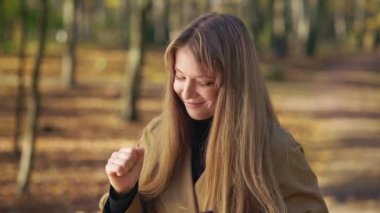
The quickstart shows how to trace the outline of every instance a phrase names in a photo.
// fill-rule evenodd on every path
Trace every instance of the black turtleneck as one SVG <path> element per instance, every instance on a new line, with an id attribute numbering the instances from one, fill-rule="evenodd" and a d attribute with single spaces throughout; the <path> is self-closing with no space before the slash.
<path id="1" fill-rule="evenodd" d="M 191 160 L 192 178 L 194 184 L 197 181 L 203 172 L 205 168 L 205 151 L 206 143 L 209 133 L 210 127 L 212 122 L 212 118 L 204 120 L 193 120 L 192 128 L 193 132 L 191 142 L 191 149 L 192 151 L 191 156 Z M 137 183 L 134 188 L 126 195 L 122 197 L 118 197 L 111 185 L 109 195 L 109 197 L 107 202 L 104 208 L 105 212 L 113 212 L 111 213 L 120 212 L 125 212 L 128 208 L 132 202 L 138 191 Z"/>
<path id="2" fill-rule="evenodd" d="M 205 151 L 206 143 L 211 125 L 212 118 L 204 120 L 194 120 L 193 122 L 194 126 L 193 124 L 194 133 L 192 139 L 192 146 L 191 144 L 192 150 L 191 162 L 192 170 L 192 175 L 193 183 L 195 183 L 201 175 L 203 172 L 205 168 Z"/>

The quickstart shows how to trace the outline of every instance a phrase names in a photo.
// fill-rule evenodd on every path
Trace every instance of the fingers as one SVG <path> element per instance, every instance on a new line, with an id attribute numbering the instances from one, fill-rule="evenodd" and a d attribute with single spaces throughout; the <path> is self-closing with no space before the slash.
<path id="1" fill-rule="evenodd" d="M 124 168 L 123 170 L 123 167 L 117 164 L 112 163 L 108 162 L 105 168 L 107 174 L 110 175 L 121 176 L 126 172 Z"/>
<path id="2" fill-rule="evenodd" d="M 114 152 L 108 160 L 106 167 L 106 170 L 107 174 L 119 176 L 123 176 L 125 174 L 134 167 L 135 167 L 138 160 L 141 161 L 141 157 L 143 157 L 144 153 L 144 149 L 142 148 L 122 148 L 118 151 Z M 138 165 L 140 165 L 140 162 L 139 163 Z"/>

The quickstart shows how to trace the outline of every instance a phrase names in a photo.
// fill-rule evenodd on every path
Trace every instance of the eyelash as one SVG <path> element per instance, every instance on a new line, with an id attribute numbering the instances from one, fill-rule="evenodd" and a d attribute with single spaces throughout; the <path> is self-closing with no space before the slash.
<path id="1" fill-rule="evenodd" d="M 206 81 L 208 82 L 200 82 L 201 86 L 209 86 L 213 85 L 214 82 L 210 81 Z"/>
<path id="2" fill-rule="evenodd" d="M 181 77 L 175 76 L 175 78 L 174 76 L 175 80 L 185 80 L 185 77 Z"/>
<path id="3" fill-rule="evenodd" d="M 205 87 L 213 85 L 214 82 L 212 81 L 206 81 L 204 82 L 199 82 L 200 85 Z M 181 81 L 187 79 L 185 77 L 181 77 L 176 76 L 174 77 L 176 81 L 177 80 Z"/>

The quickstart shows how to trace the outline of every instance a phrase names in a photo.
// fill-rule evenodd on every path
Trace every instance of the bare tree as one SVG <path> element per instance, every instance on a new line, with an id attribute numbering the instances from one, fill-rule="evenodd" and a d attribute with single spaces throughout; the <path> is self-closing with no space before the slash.
<path id="1" fill-rule="evenodd" d="M 75 56 L 77 32 L 77 25 L 78 19 L 77 21 L 78 0 L 65 0 L 63 8 L 63 16 L 65 28 L 68 35 L 67 46 L 62 61 L 62 76 L 63 84 L 68 88 L 72 88 L 75 83 L 75 78 L 76 58 Z"/>
<path id="2" fill-rule="evenodd" d="M 250 3 L 257 8 L 253 11 L 255 11 L 257 19 L 252 23 L 254 26 L 254 30 L 253 34 L 257 43 L 258 48 L 263 49 L 267 49 L 271 48 L 272 43 L 273 25 L 274 9 L 273 11 L 274 0 L 262 0 L 258 1 L 252 0 L 254 4 Z M 249 12 L 251 11 L 246 11 Z"/>
<path id="3" fill-rule="evenodd" d="M 317 49 L 318 37 L 320 37 L 320 32 L 322 28 L 323 24 L 326 24 L 327 15 L 327 7 L 326 9 L 327 1 L 325 0 L 311 0 L 309 5 L 309 9 L 308 11 L 310 15 L 310 26 L 308 34 L 307 43 L 306 41 L 305 51 L 306 55 L 310 56 L 311 57 L 315 56 Z"/>
<path id="4" fill-rule="evenodd" d="M 371 51 L 375 49 L 377 45 L 377 34 L 379 26 L 379 25 L 375 23 L 378 23 L 378 13 L 375 9 L 380 5 L 378 1 L 363 1 L 357 4 L 362 4 L 357 8 L 362 10 L 362 25 L 360 28 L 360 38 L 359 42 L 361 43 L 360 46 L 364 51 Z"/>
<path id="5" fill-rule="evenodd" d="M 25 53 L 27 41 L 27 29 L 26 20 L 27 12 L 25 0 L 20 0 L 20 13 L 21 31 L 20 44 L 18 56 L 19 57 L 17 73 L 17 82 L 18 88 L 17 86 L 16 107 L 15 111 L 14 144 L 13 150 L 16 157 L 20 156 L 20 149 L 19 144 L 21 132 L 22 117 L 22 113 L 24 106 L 24 99 L 25 93 L 24 95 L 25 85 L 24 79 L 25 57 Z"/>
<path id="6" fill-rule="evenodd" d="M 41 13 L 39 31 L 40 35 L 39 38 L 39 42 L 38 51 L 35 58 L 35 63 L 32 74 L 31 93 L 27 100 L 28 106 L 26 121 L 25 136 L 23 139 L 20 166 L 17 178 L 16 193 L 20 195 L 25 193 L 28 189 L 30 175 L 32 168 L 34 148 L 35 141 L 37 128 L 37 123 L 38 119 L 40 102 L 39 85 L 39 81 L 40 69 L 44 53 L 46 40 L 47 20 L 48 5 L 47 0 L 41 0 Z"/>
<path id="7" fill-rule="evenodd" d="M 4 50 L 7 50 L 6 45 L 7 47 L 7 43 L 11 40 L 11 32 L 9 29 L 10 22 L 7 20 L 6 11 L 6 6 L 5 8 L 6 2 L 3 1 L 5 0 L 0 0 L 0 42 L 0 48 L 4 48 Z"/>
<path id="8" fill-rule="evenodd" d="M 169 35 L 171 41 L 176 35 L 178 31 L 181 27 L 183 23 L 183 12 L 182 14 L 183 1 L 170 1 L 170 5 L 169 3 L 170 8 L 169 25 L 170 30 Z"/>
<path id="9" fill-rule="evenodd" d="M 304 51 L 310 28 L 310 19 L 309 14 L 307 9 L 308 7 L 308 0 L 291 0 L 290 2 L 291 24 L 291 37 L 289 40 L 290 45 L 291 45 L 294 52 L 297 53 L 304 53 Z"/>
<path id="10" fill-rule="evenodd" d="M 334 26 L 335 36 L 338 41 L 342 41 L 347 37 L 347 33 L 345 15 L 345 9 L 346 5 L 345 2 L 339 1 L 333 1 L 334 13 Z"/>
<path id="11" fill-rule="evenodd" d="M 170 1 L 169 7 L 170 13 L 169 22 L 170 30 L 169 34 L 170 39 L 172 39 L 177 35 L 178 31 L 197 17 L 201 14 L 207 12 L 211 7 L 209 0 L 183 0 L 179 1 Z M 217 2 L 220 3 L 221 5 L 221 2 Z"/>
<path id="12" fill-rule="evenodd" d="M 154 37 L 155 42 L 162 44 L 166 43 L 168 41 L 169 33 L 169 1 L 167 0 L 155 0 L 151 2 L 153 3 L 153 8 L 154 26 Z"/>
<path id="13" fill-rule="evenodd" d="M 273 48 L 277 56 L 282 57 L 286 56 L 287 54 L 287 28 L 286 12 L 288 0 L 274 0 L 273 3 L 273 19 L 272 28 L 273 26 L 272 42 Z"/>
<path id="14" fill-rule="evenodd" d="M 209 12 L 211 8 L 210 1 L 208 0 L 198 0 L 197 3 L 198 7 L 199 5 L 199 10 L 200 14 L 203 14 Z"/>
<path id="15" fill-rule="evenodd" d="M 181 13 L 182 17 L 181 22 L 181 26 L 183 26 L 187 24 L 197 17 L 199 15 L 199 11 L 196 4 L 197 4 L 195 0 L 182 0 L 181 8 Z"/>
<path id="16" fill-rule="evenodd" d="M 253 23 L 255 20 L 256 16 L 254 4 L 258 2 L 259 0 L 258 1 L 250 0 L 241 0 L 240 5 L 239 11 L 239 15 L 245 23 L 249 31 L 253 34 L 254 31 L 253 26 L 254 28 Z"/>
<path id="17" fill-rule="evenodd" d="M 122 96 L 122 117 L 127 120 L 134 121 L 138 119 L 137 107 L 136 106 L 140 88 L 141 77 L 140 73 L 141 73 L 142 62 L 144 53 L 143 42 L 143 23 L 144 15 L 147 3 L 147 0 L 138 0 L 130 2 L 131 9 L 129 27 L 130 27 L 129 32 L 129 44 L 127 60 L 128 62 L 126 69 L 126 83 Z"/>
<path id="18" fill-rule="evenodd" d="M 129 24 L 130 4 L 130 0 L 123 0 L 122 2 L 121 0 L 120 13 L 120 19 L 121 27 L 120 32 L 121 36 L 120 36 L 123 47 L 127 48 L 129 44 L 129 39 L 128 41 L 129 35 Z"/>

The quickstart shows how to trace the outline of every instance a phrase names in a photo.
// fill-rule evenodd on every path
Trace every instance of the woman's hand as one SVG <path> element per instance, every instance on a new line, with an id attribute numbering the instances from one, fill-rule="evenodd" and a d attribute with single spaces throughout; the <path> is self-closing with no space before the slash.
<path id="1" fill-rule="evenodd" d="M 133 189 L 139 178 L 141 171 L 143 163 L 144 155 L 144 148 L 135 147 L 133 148 L 121 148 L 119 151 L 113 152 L 106 165 L 105 168 L 110 183 L 115 190 L 118 194 L 120 196 L 124 195 Z"/>

